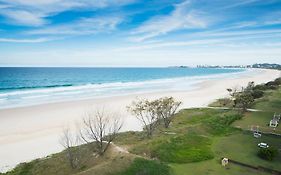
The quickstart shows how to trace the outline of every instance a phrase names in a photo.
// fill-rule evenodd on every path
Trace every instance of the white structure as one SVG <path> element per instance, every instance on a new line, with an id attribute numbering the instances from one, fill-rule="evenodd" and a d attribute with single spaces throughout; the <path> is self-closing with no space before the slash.
<path id="1" fill-rule="evenodd" d="M 273 120 L 270 120 L 269 126 L 271 127 L 275 127 L 273 128 L 277 127 L 280 119 L 280 113 L 279 115 L 275 114 L 274 115 L 272 119 Z"/>
<path id="2" fill-rule="evenodd" d="M 268 148 L 270 146 L 266 143 L 261 142 L 261 143 L 258 144 L 258 147 L 263 148 Z"/>
<path id="3" fill-rule="evenodd" d="M 222 166 L 226 166 L 228 163 L 228 158 L 223 158 L 221 162 Z"/>

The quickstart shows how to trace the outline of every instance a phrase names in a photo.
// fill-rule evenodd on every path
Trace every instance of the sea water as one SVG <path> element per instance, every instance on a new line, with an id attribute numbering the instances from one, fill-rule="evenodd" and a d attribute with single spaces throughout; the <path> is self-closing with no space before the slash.
<path id="1" fill-rule="evenodd" d="M 245 71 L 245 69 L 231 69 L 209 68 L 180 68 L 176 67 L 166 68 L 60 68 L 54 68 L 30 67 L 26 68 L 20 67 L 2 67 L 0 70 L 0 109 L 34 105 L 53 102 L 77 100 L 78 99 L 98 98 L 151 92 L 164 91 L 179 91 L 193 89 L 197 83 L 209 79 L 220 79 L 225 77 L 238 75 L 240 73 Z"/>

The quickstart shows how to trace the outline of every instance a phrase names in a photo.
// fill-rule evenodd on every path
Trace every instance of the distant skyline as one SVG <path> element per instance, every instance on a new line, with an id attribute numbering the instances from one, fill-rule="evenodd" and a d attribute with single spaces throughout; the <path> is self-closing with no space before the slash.
<path id="1" fill-rule="evenodd" d="M 160 0 L 145 1 L 141 0 L 0 0 L 0 66 L 94 66 L 98 67 L 105 66 L 115 67 L 142 66 L 175 66 L 184 65 L 193 66 L 201 64 L 218 65 L 233 65 L 261 63 L 265 62 L 281 64 L 281 0 L 275 0 Z"/>

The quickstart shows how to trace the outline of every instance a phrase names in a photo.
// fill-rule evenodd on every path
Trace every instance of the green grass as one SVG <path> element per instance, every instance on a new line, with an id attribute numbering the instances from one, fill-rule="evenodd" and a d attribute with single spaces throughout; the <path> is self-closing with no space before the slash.
<path id="1" fill-rule="evenodd" d="M 126 148 L 133 154 L 117 153 L 111 150 L 102 157 L 97 157 L 93 156 L 93 152 L 88 145 L 79 146 L 79 150 L 82 151 L 82 162 L 79 168 L 72 170 L 67 161 L 65 152 L 55 154 L 43 159 L 39 159 L 18 165 L 14 170 L 4 175 L 47 175 L 51 174 L 60 175 L 91 175 L 95 174 L 102 175 L 151 175 L 155 174 L 166 175 L 170 174 L 181 175 L 189 174 L 204 175 L 215 175 L 219 174 L 234 175 L 242 174 L 249 175 L 253 174 L 266 175 L 266 172 L 258 172 L 252 169 L 233 164 L 229 164 L 226 168 L 220 165 L 220 159 L 224 157 L 255 166 L 262 166 L 281 171 L 281 157 L 280 152 L 275 160 L 271 161 L 260 159 L 257 155 L 258 150 L 257 143 L 264 142 L 280 150 L 281 142 L 280 137 L 269 136 L 263 134 L 261 138 L 257 139 L 253 137 L 252 133 L 243 131 L 240 129 L 251 129 L 251 125 L 257 125 L 264 131 L 273 130 L 267 126 L 275 111 L 281 113 L 281 87 L 277 90 L 273 90 L 267 91 L 263 97 L 259 99 L 254 103 L 253 108 L 263 110 L 260 112 L 247 112 L 243 117 L 234 110 L 211 109 L 201 108 L 188 109 L 182 110 L 174 116 L 169 129 L 159 125 L 154 134 L 151 138 L 147 138 L 144 132 L 127 132 L 119 133 L 114 143 Z M 278 126 L 275 131 L 281 133 L 280 126 Z"/>
<path id="2" fill-rule="evenodd" d="M 212 137 L 220 135 L 225 135 L 238 131 L 229 125 L 234 121 L 242 117 L 235 112 L 236 111 L 208 109 L 186 109 L 188 110 L 183 110 L 176 115 L 169 129 L 159 127 L 156 131 L 155 135 L 150 139 L 145 138 L 141 134 L 131 133 L 121 133 L 119 138 L 127 138 L 124 140 L 132 140 L 132 142 L 124 141 L 118 143 L 119 143 L 129 146 L 129 152 L 150 158 L 156 158 L 164 162 L 183 163 L 192 162 L 196 162 L 211 159 L 215 156 L 210 148 L 212 143 Z M 173 133 L 171 134 L 164 134 L 166 133 Z M 133 139 L 127 139 L 131 137 Z"/>
<path id="3" fill-rule="evenodd" d="M 267 91 L 265 96 L 262 98 L 256 101 L 253 107 L 253 108 L 258 109 L 263 111 L 253 112 L 247 112 L 243 118 L 241 119 L 243 120 L 238 120 L 233 123 L 233 126 L 242 128 L 243 129 L 251 129 L 252 126 L 259 126 L 259 130 L 265 132 L 272 132 L 276 133 L 281 134 L 281 126 L 279 125 L 278 127 L 274 129 L 270 127 L 269 128 L 269 123 L 273 116 L 275 112 L 277 113 L 281 113 L 281 88 L 278 89 L 274 91 Z"/>
<path id="4" fill-rule="evenodd" d="M 234 122 L 234 121 L 239 120 L 243 117 L 242 116 L 238 114 L 226 114 L 222 115 L 213 117 L 206 121 L 206 125 L 207 123 L 209 133 L 214 134 L 212 135 L 220 136 L 230 134 L 236 131 L 237 129 L 229 126 Z"/>
<path id="5" fill-rule="evenodd" d="M 194 175 L 192 174 L 201 175 L 272 175 L 267 173 L 258 171 L 252 169 L 239 166 L 234 164 L 230 164 L 226 167 L 222 167 L 219 159 L 213 159 L 211 160 L 203 161 L 194 163 L 182 164 L 170 164 L 171 170 L 173 174 L 174 175 Z"/>
<path id="6" fill-rule="evenodd" d="M 218 99 L 207 106 L 214 107 L 225 107 L 232 108 L 234 104 L 233 101 L 228 98 L 222 98 Z"/>
<path id="7" fill-rule="evenodd" d="M 276 90 L 267 91 L 264 97 L 260 99 L 255 102 L 254 107 L 255 109 L 259 109 L 263 111 L 271 112 L 275 113 L 273 112 L 281 113 L 281 87 Z"/>
<path id="8" fill-rule="evenodd" d="M 159 159 L 164 162 L 178 163 L 182 163 L 195 162 L 211 159 L 214 157 L 213 153 L 210 148 L 211 144 L 211 140 L 209 138 L 197 135 L 191 134 L 186 134 L 186 135 L 175 137 L 165 142 L 158 145 L 155 145 L 152 151 L 152 157 L 155 157 Z"/>
<path id="9" fill-rule="evenodd" d="M 215 144 L 213 145 L 213 149 L 217 157 L 226 157 L 237 161 L 255 166 L 262 166 L 273 169 L 281 171 L 281 167 L 280 165 L 281 159 L 281 155 L 280 153 L 274 161 L 267 161 L 262 159 L 257 156 L 258 150 L 260 149 L 257 145 L 258 143 L 263 142 L 264 142 L 270 145 L 268 146 L 275 147 L 279 149 L 280 149 L 280 146 L 281 142 L 280 137 L 262 135 L 262 137 L 257 139 L 253 137 L 252 133 L 239 133 L 241 134 L 236 134 L 221 138 L 215 140 Z"/>
<path id="10" fill-rule="evenodd" d="M 166 164 L 156 161 L 152 160 L 148 160 L 141 158 L 136 158 L 127 170 L 121 172 L 116 174 L 117 175 L 170 175 L 170 167 Z"/>
<path id="11" fill-rule="evenodd" d="M 93 147 L 90 145 L 82 145 L 78 147 L 81 155 L 80 166 L 76 169 L 72 169 L 66 157 L 66 153 L 65 151 L 55 154 L 49 156 L 45 158 L 39 159 L 34 160 L 30 162 L 20 164 L 10 172 L 5 173 L 5 175 L 75 175 L 89 175 L 94 173 L 92 172 L 100 172 L 97 174 L 104 175 L 109 175 L 111 173 L 123 170 L 127 168 L 133 160 L 135 156 L 118 154 L 112 153 L 111 148 L 110 148 L 108 153 L 101 157 L 94 156 Z"/>

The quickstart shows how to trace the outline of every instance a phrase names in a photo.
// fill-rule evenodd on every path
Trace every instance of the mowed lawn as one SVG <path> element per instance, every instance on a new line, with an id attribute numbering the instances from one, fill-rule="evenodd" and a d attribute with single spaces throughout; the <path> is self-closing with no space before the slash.
<path id="1" fill-rule="evenodd" d="M 270 121 L 273 117 L 274 113 L 281 114 L 281 88 L 277 89 L 279 90 L 265 92 L 267 93 L 265 95 L 262 99 L 257 100 L 253 107 L 255 109 L 261 110 L 262 111 L 254 112 L 250 112 L 246 113 L 244 117 L 240 120 L 235 121 L 232 125 L 236 127 L 240 127 L 243 129 L 248 129 L 248 130 L 254 127 L 258 126 L 259 130 L 265 132 L 271 132 L 279 134 L 281 134 L 281 127 L 280 125 L 274 129 L 275 128 L 269 127 L 269 123 Z"/>
<path id="2" fill-rule="evenodd" d="M 268 143 L 270 147 L 274 147 L 278 149 L 281 149 L 281 137 L 261 135 L 263 136 L 260 138 L 256 138 L 250 133 L 239 133 L 241 134 L 236 134 L 232 135 L 222 138 L 217 139 L 213 145 L 213 149 L 215 153 L 218 157 L 226 157 L 237 161 L 255 166 L 261 166 L 281 171 L 281 154 L 279 153 L 277 157 L 272 161 L 267 161 L 262 159 L 257 156 L 258 150 L 260 149 L 257 145 L 258 143 L 263 142 Z"/>
<path id="3" fill-rule="evenodd" d="M 229 135 L 220 137 L 211 137 L 213 142 L 212 147 L 215 157 L 214 159 L 205 161 L 183 164 L 170 164 L 172 170 L 172 174 L 181 175 L 187 175 L 196 173 L 198 175 L 215 175 L 219 174 L 234 175 L 248 175 L 252 174 L 265 175 L 270 173 L 257 171 L 253 169 L 248 168 L 237 165 L 231 163 L 225 168 L 221 166 L 220 161 L 223 156 L 237 161 L 255 166 L 261 166 L 281 171 L 281 156 L 280 152 L 281 148 L 281 137 L 266 135 L 263 134 L 261 138 L 254 138 L 252 133 L 240 131 L 241 132 L 235 132 Z M 246 129 L 251 129 L 252 126 L 259 126 L 259 129 L 266 132 L 275 132 L 281 134 L 281 128 L 279 125 L 275 130 L 267 125 L 272 118 L 275 112 L 277 113 L 281 113 L 281 87 L 277 91 L 268 91 L 263 98 L 257 100 L 253 107 L 255 109 L 263 110 L 258 112 L 249 112 L 244 115 L 242 119 L 236 121 L 230 126 Z M 258 158 L 257 153 L 260 148 L 256 145 L 261 142 L 265 142 L 279 150 L 279 155 L 272 161 L 268 161 Z"/>
<path id="4" fill-rule="evenodd" d="M 281 139 L 277 137 L 271 136 L 263 136 L 258 139 L 253 137 L 253 135 L 249 133 L 240 133 L 236 133 L 228 136 L 222 137 L 218 137 L 213 139 L 213 150 L 215 157 L 214 159 L 210 160 L 192 163 L 182 164 L 170 164 L 172 170 L 172 174 L 179 175 L 187 175 L 192 174 L 196 171 L 196 175 L 215 175 L 219 174 L 234 175 L 239 175 L 241 174 L 246 175 L 255 174 L 262 175 L 266 175 L 270 173 L 257 171 L 253 169 L 241 166 L 231 163 L 226 167 L 222 166 L 220 161 L 222 157 L 224 157 L 244 163 L 249 164 L 255 166 L 261 166 L 281 171 L 281 154 L 279 153 L 278 157 L 272 161 L 266 161 L 261 159 L 257 156 L 258 148 L 257 144 L 261 142 L 265 142 L 272 146 L 280 149 L 281 143 Z"/>
<path id="5" fill-rule="evenodd" d="M 271 174 L 265 172 L 261 172 L 248 168 L 247 168 L 233 164 L 230 164 L 226 167 L 222 167 L 219 159 L 215 159 L 211 160 L 194 163 L 182 164 L 170 164 L 171 170 L 171 174 L 178 175 L 195 175 L 193 174 L 200 175 L 269 175 Z"/>

